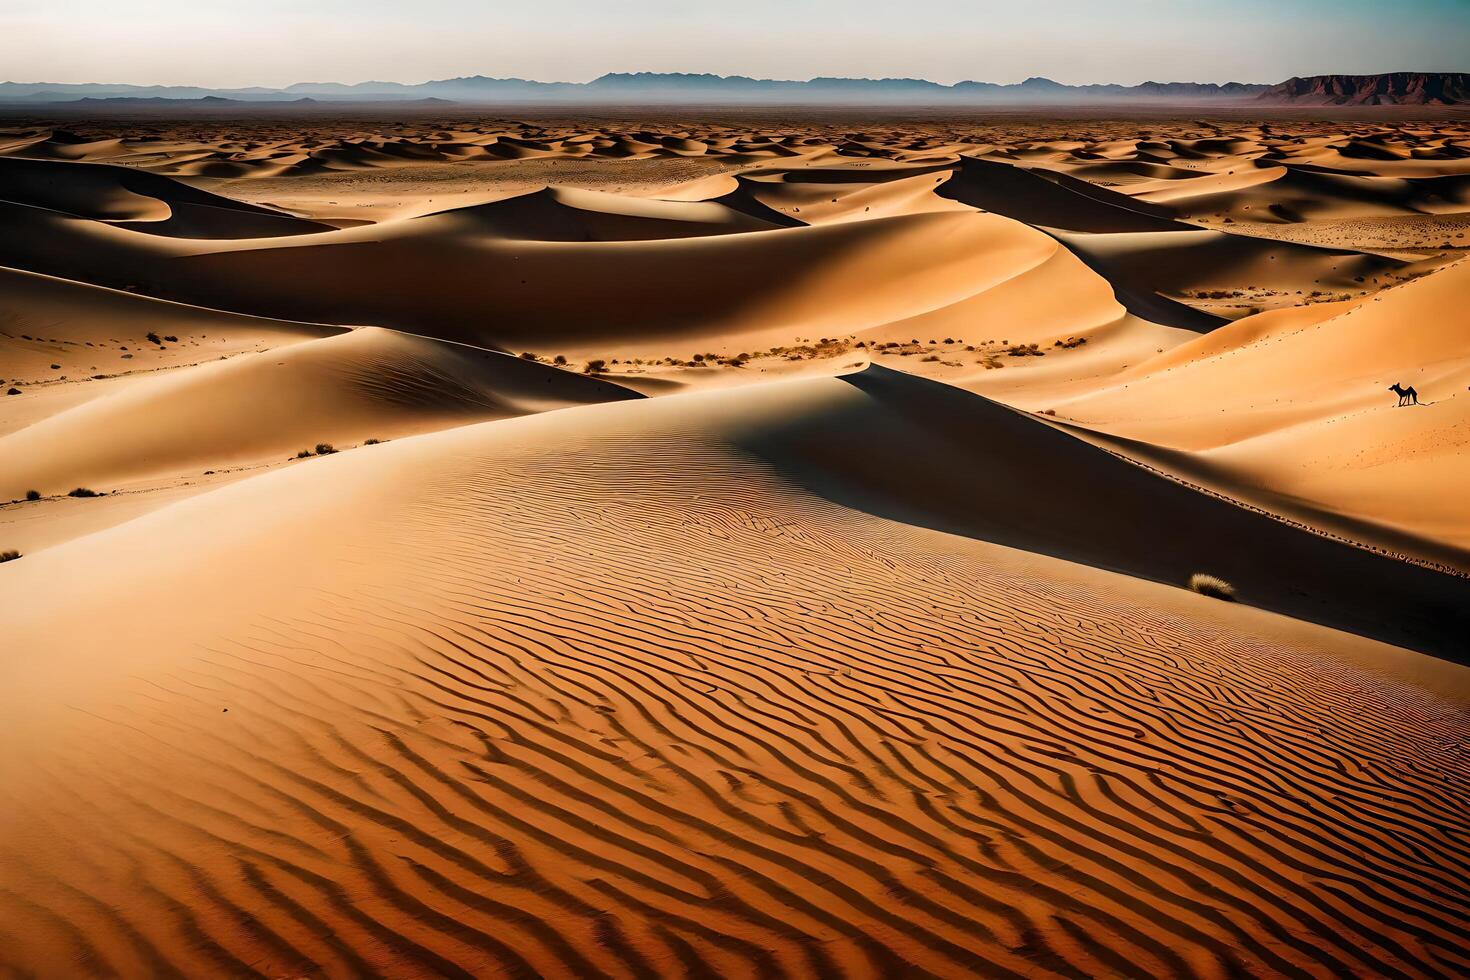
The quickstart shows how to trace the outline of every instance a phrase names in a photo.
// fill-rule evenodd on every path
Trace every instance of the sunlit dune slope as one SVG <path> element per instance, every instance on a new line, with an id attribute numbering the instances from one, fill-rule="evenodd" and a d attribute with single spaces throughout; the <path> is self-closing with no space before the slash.
<path id="1" fill-rule="evenodd" d="M 64 375 L 69 379 L 196 362 L 264 345 L 270 346 L 339 333 L 341 328 L 261 318 L 158 300 L 79 282 L 0 267 L 0 380 L 45 381 Z M 147 339 L 150 332 L 160 339 L 156 343 Z"/>
<path id="2" fill-rule="evenodd" d="M 1461 503 L 1470 478 L 1466 465 L 1466 412 L 1470 410 L 1470 326 L 1464 297 L 1470 293 L 1470 263 L 1463 261 L 1360 302 L 1330 304 L 1251 317 L 1140 365 L 1098 392 L 1060 405 L 1060 413 L 1095 427 L 1177 448 L 1206 451 L 1201 459 L 1224 470 L 1274 510 L 1303 505 L 1353 519 L 1371 520 L 1462 548 L 1470 542 L 1470 522 Z M 1399 408 L 1390 384 L 1413 385 L 1424 403 L 1416 408 Z"/>
<path id="3" fill-rule="evenodd" d="M 885 460 L 912 468 L 905 506 L 922 511 L 959 446 L 980 459 L 957 462 L 995 529 L 1022 510 L 1021 528 L 1047 550 L 1086 524 L 1086 494 L 1104 524 L 1109 489 L 1076 481 L 1071 514 L 1047 467 L 1084 463 L 1060 432 L 972 397 L 877 371 L 862 376 L 590 407 L 462 428 L 344 453 L 257 478 L 0 568 L 7 613 L 0 741 L 0 962 L 18 972 L 123 974 L 760 975 L 1454 974 L 1470 968 L 1463 944 L 1466 800 L 1444 773 L 1463 773 L 1465 669 L 1185 591 L 885 519 L 897 477 L 872 472 Z M 1199 509 L 1181 540 L 1208 535 L 1213 511 Z M 1120 461 L 1084 471 L 1118 479 Z M 1136 552 L 1157 543 L 1144 523 Z"/>
<path id="4" fill-rule="evenodd" d="M 372 328 L 137 379 L 125 387 L 0 438 L 0 457 L 8 461 L 0 475 L 0 499 L 14 499 L 33 488 L 45 495 L 63 493 L 75 486 L 109 488 L 126 481 L 176 474 L 184 470 L 278 459 L 322 443 L 357 442 L 564 407 L 639 396 L 608 382 L 499 353 Z"/>

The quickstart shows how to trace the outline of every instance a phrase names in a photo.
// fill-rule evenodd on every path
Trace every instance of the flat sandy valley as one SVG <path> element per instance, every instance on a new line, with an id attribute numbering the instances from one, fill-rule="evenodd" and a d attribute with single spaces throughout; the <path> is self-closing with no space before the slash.
<path id="1" fill-rule="evenodd" d="M 667 112 L 402 116 L 301 111 L 0 118 L 0 974 L 5 976 L 1452 977 L 1470 972 L 1470 114 L 1379 110 L 1254 116 Z"/>

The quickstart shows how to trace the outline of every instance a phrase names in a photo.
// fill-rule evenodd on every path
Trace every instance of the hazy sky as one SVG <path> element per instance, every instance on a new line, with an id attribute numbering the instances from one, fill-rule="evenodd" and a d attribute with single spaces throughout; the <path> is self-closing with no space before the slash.
<path id="1" fill-rule="evenodd" d="M 924 77 L 947 83 L 963 79 L 1009 82 L 1040 74 L 1068 83 L 1161 80 L 1274 82 L 1294 74 L 1470 69 L 1470 0 L 740 0 L 160 0 L 0 0 L 0 72 L 5 80 L 279 86 L 298 81 L 422 80 L 474 74 L 582 82 L 608 71 L 690 71 L 791 78 L 819 75 Z"/>

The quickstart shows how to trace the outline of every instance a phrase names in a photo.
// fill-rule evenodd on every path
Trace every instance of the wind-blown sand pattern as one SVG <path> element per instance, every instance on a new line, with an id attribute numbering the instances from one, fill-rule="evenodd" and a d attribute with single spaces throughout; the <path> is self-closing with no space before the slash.
<path id="1" fill-rule="evenodd" d="M 0 384 L 0 527 L 0 636 L 0 968 L 17 976 L 518 976 L 1451 977 L 1470 973 L 1470 601 L 1465 453 L 1467 267 L 1455 247 L 1408 251 L 1246 234 L 1266 194 L 1323 196 L 1271 226 L 1338 220 L 1367 194 L 1457 214 L 1467 137 L 1457 124 L 1355 130 L 1149 121 L 1146 138 L 1031 121 L 962 132 L 959 122 L 845 133 L 835 124 L 472 125 L 372 134 L 247 132 L 162 138 L 28 131 L 0 138 Z M 546 189 L 511 186 L 571 158 L 603 176 Z M 1193 572 L 1225 578 L 1234 603 L 1189 591 Z M 1424 405 L 1395 409 L 1391 382 L 1416 384 Z M 673 173 L 666 162 L 718 160 L 721 166 Z M 1287 180 L 1332 171 L 1348 184 Z"/>

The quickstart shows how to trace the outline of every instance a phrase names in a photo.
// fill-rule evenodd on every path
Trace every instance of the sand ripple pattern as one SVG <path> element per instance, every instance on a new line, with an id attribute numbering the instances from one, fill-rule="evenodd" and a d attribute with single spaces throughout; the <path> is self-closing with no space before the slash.
<path id="1" fill-rule="evenodd" d="M 1389 683 L 1315 652 L 1226 635 L 1050 574 L 1044 561 L 862 515 L 789 488 L 761 463 L 674 437 L 462 459 L 426 475 L 414 504 L 356 538 L 336 560 L 386 572 L 349 593 L 312 592 L 299 609 L 224 628 L 177 671 L 140 677 L 107 713 L 79 714 L 42 792 L 0 793 L 13 832 L 0 841 L 0 964 L 7 975 L 252 976 L 1095 976 L 1424 977 L 1470 973 L 1464 926 L 1470 917 L 1470 718 L 1426 692 Z"/>

